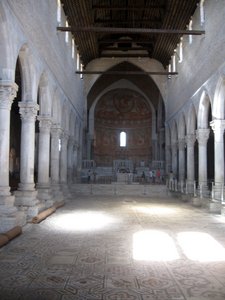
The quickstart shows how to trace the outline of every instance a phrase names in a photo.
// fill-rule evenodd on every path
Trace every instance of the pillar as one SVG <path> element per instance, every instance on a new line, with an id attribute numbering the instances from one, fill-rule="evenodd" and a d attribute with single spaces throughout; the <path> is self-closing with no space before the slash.
<path id="1" fill-rule="evenodd" d="M 34 165 L 35 131 L 35 122 L 39 105 L 32 101 L 19 102 L 20 113 L 22 125 L 21 128 L 21 139 L 20 162 L 20 181 L 18 189 L 15 193 L 16 198 L 15 203 L 18 206 L 23 207 L 23 209 L 27 210 L 27 217 L 28 219 L 38 214 L 39 206 L 39 202 L 37 198 L 37 192 L 35 188 L 34 179 Z"/>
<path id="2" fill-rule="evenodd" d="M 179 158 L 178 156 L 179 162 L 179 173 L 178 175 L 179 179 L 179 183 L 182 193 L 184 188 L 185 171 L 185 139 L 183 138 L 181 139 L 179 139 L 178 142 Z"/>
<path id="3" fill-rule="evenodd" d="M 63 197 L 59 182 L 59 169 L 60 157 L 60 153 L 61 149 L 59 147 L 59 142 L 61 134 L 61 129 L 55 124 L 54 124 L 51 129 L 51 155 L 50 153 L 51 161 L 50 165 L 51 179 L 51 188 L 54 201 L 54 202 L 58 202 L 62 201 Z"/>
<path id="4" fill-rule="evenodd" d="M 52 204 L 52 196 L 50 186 L 49 177 L 50 155 L 50 137 L 51 119 L 47 116 L 40 116 L 38 117 L 39 123 L 39 138 L 38 159 L 38 181 L 37 185 L 38 193 L 38 198 L 42 201 L 45 206 L 46 207 L 50 207 Z"/>
<path id="5" fill-rule="evenodd" d="M 199 129 L 197 130 L 196 131 L 196 136 L 198 141 L 198 145 L 199 163 L 199 175 L 198 173 L 199 187 L 200 185 L 204 188 L 202 189 L 207 189 L 207 144 L 209 136 L 210 130 L 208 129 Z"/>
<path id="6" fill-rule="evenodd" d="M 172 170 L 175 177 L 177 178 L 177 142 L 176 142 L 171 145 L 172 151 Z"/>
<path id="7" fill-rule="evenodd" d="M 24 213 L 19 213 L 17 209 L 14 204 L 15 196 L 11 195 L 10 191 L 9 182 L 9 152 L 10 130 L 10 112 L 12 103 L 16 95 L 18 88 L 15 83 L 5 82 L 1 82 L 0 85 L 0 233 L 5 232 L 11 229 L 17 225 L 24 225 L 25 221 Z"/>
<path id="8" fill-rule="evenodd" d="M 68 158 L 67 162 L 68 168 L 68 174 L 67 179 L 68 177 L 68 183 L 71 184 L 72 184 L 73 180 L 73 173 L 74 163 L 73 159 L 74 149 L 74 143 L 75 143 L 74 139 L 70 137 L 68 141 Z"/>
<path id="9" fill-rule="evenodd" d="M 67 177 L 68 171 L 67 173 L 68 163 L 68 143 L 69 135 L 65 132 L 64 132 L 61 137 L 61 147 L 60 166 L 60 182 L 64 197 L 66 198 L 70 198 L 70 194 L 68 188 L 67 181 Z"/>
<path id="10" fill-rule="evenodd" d="M 220 198 L 221 194 L 221 189 L 223 185 L 224 187 L 224 138 L 225 120 L 213 120 L 210 124 L 214 132 L 214 173 L 215 191 L 218 195 L 215 195 L 217 199 Z"/>
<path id="11" fill-rule="evenodd" d="M 196 138 L 195 134 L 190 134 L 186 135 L 187 153 L 187 192 L 189 193 L 193 193 L 194 191 L 195 172 L 194 162 L 195 164 L 194 157 L 194 147 L 196 139 Z"/>

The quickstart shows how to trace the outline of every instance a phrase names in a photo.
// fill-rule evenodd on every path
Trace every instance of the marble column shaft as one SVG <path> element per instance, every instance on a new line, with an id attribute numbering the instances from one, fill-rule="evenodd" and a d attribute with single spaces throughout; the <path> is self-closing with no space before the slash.
<path id="1" fill-rule="evenodd" d="M 34 159 L 35 137 L 35 121 L 37 114 L 38 108 L 39 106 L 35 103 L 31 101 L 27 101 L 23 102 L 19 102 L 20 113 L 21 117 L 22 124 L 21 129 L 21 143 L 20 166 L 20 177 L 19 190 L 23 190 L 34 191 Z"/>
<path id="2" fill-rule="evenodd" d="M 177 142 L 173 143 L 171 147 L 172 147 L 172 170 L 175 177 L 177 177 Z"/>
<path id="3" fill-rule="evenodd" d="M 179 157 L 179 175 L 178 175 L 180 183 L 181 181 L 183 182 L 185 178 L 185 148 L 186 142 L 185 144 L 185 139 L 183 138 L 184 139 L 179 139 L 178 141 Z"/>
<path id="4" fill-rule="evenodd" d="M 225 124 L 225 120 L 213 120 L 210 124 L 214 132 L 214 168 L 215 172 L 214 177 L 215 184 L 220 184 L 218 185 L 224 184 L 224 134 Z"/>
<path id="5" fill-rule="evenodd" d="M 207 144 L 209 137 L 210 130 L 208 128 L 206 129 L 200 129 L 196 130 L 196 135 L 198 142 L 199 163 L 199 175 L 198 177 L 199 181 L 199 185 L 201 184 L 204 186 L 208 185 L 207 184 Z"/>
<path id="6" fill-rule="evenodd" d="M 10 127 L 10 112 L 12 103 L 16 95 L 18 88 L 16 84 L 12 83 L 5 82 L 0 84 L 0 197 L 11 196 L 9 184 L 9 157 Z"/>
<path id="7" fill-rule="evenodd" d="M 62 141 L 61 145 L 61 149 L 60 166 L 60 181 L 62 184 L 66 184 L 67 182 L 67 168 L 68 150 L 68 135 L 65 133 L 63 133 L 61 140 Z"/>
<path id="8" fill-rule="evenodd" d="M 74 139 L 70 138 L 69 137 L 68 144 L 68 157 L 67 161 L 68 169 L 68 182 L 71 183 L 72 183 L 73 177 L 73 166 L 74 168 L 73 161 L 73 157 L 74 143 L 75 143 Z"/>
<path id="9" fill-rule="evenodd" d="M 38 160 L 38 186 L 44 186 L 49 187 L 49 174 L 50 154 L 50 137 L 51 119 L 48 117 L 43 116 L 39 116 L 38 118 L 39 122 L 39 150 L 38 155 L 39 153 Z"/>
<path id="10" fill-rule="evenodd" d="M 52 127 L 51 130 L 51 182 L 54 184 L 58 184 L 59 182 L 59 165 L 60 159 L 59 142 L 61 133 L 61 129 L 57 127 Z"/>
<path id="11" fill-rule="evenodd" d="M 187 181 L 190 182 L 194 182 L 195 178 L 194 167 L 194 146 L 196 139 L 196 138 L 195 134 L 190 134 L 186 135 L 187 153 Z"/>

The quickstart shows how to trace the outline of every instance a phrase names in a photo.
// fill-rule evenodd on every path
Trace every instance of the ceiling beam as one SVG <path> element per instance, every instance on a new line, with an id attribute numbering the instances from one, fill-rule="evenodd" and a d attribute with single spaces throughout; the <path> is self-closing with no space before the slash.
<path id="1" fill-rule="evenodd" d="M 62 27 L 61 26 L 57 27 L 58 32 L 59 31 L 63 31 L 68 32 L 68 31 L 77 32 L 86 32 L 107 33 L 128 33 L 132 34 L 136 33 L 149 34 L 168 34 L 189 35 L 200 35 L 205 34 L 205 30 L 190 30 L 170 29 L 161 29 L 141 28 L 130 28 L 100 27 Z"/>
<path id="2" fill-rule="evenodd" d="M 128 53 L 122 54 L 124 53 L 118 54 L 120 53 L 108 53 L 110 54 L 105 53 L 101 53 L 100 56 L 100 57 L 111 58 L 113 57 L 118 58 L 118 57 L 121 58 L 119 57 L 126 58 L 133 58 L 150 57 L 150 55 L 149 54 L 137 53 L 136 54 Z"/>
<path id="3" fill-rule="evenodd" d="M 131 51 L 129 50 L 136 51 L 145 51 L 143 50 L 147 51 L 153 49 L 150 47 L 131 47 L 120 46 L 116 47 L 101 47 L 101 51 L 129 51 L 127 50 Z"/>
<path id="4" fill-rule="evenodd" d="M 109 39 L 107 40 L 98 40 L 98 44 L 111 44 L 115 43 L 119 44 L 128 43 L 145 44 L 148 44 L 153 45 L 154 43 L 154 41 L 144 40 L 139 40 L 131 39 L 133 40 L 127 39 Z"/>
<path id="5" fill-rule="evenodd" d="M 83 70 L 85 71 L 76 71 L 76 74 L 91 75 L 99 74 L 100 75 L 163 75 L 167 76 L 174 75 L 178 75 L 178 72 L 169 72 L 163 71 L 165 72 L 151 71 L 87 71 Z"/>
<path id="6" fill-rule="evenodd" d="M 150 23 L 161 24 L 162 20 L 146 19 L 138 19 L 122 20 L 112 20 L 114 19 L 110 20 L 97 19 L 93 21 L 95 22 L 94 23 L 99 24 L 103 23 L 106 24 L 127 24 L 144 23 Z"/>
<path id="7" fill-rule="evenodd" d="M 127 10 L 135 11 L 139 11 L 155 9 L 165 9 L 165 6 L 161 5 L 151 5 L 146 7 L 144 6 L 128 6 L 124 7 L 120 6 L 109 6 L 103 5 L 99 6 L 97 5 L 93 5 L 92 8 L 94 10 L 100 10 L 105 9 L 105 10 L 122 11 L 129 11 Z"/>

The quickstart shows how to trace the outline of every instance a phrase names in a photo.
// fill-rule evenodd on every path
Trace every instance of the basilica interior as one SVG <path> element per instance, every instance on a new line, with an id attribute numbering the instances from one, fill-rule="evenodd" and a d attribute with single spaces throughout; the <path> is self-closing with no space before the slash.
<path id="1" fill-rule="evenodd" d="M 183 300 L 225 300 L 225 206 L 224 179 L 225 79 L 225 8 L 223 0 L 37 0 L 2 0 L 0 4 L 0 299 L 117 300 Z"/>

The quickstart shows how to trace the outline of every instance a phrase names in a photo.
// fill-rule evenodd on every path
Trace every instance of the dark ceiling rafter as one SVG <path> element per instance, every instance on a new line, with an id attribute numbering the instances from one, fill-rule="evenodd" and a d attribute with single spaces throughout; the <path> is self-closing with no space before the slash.
<path id="1" fill-rule="evenodd" d="M 70 27 L 59 26 L 58 31 L 70 31 L 74 37 L 81 56 L 82 62 L 85 66 L 93 59 L 103 57 L 105 49 L 107 50 L 106 45 L 119 47 L 124 42 L 119 40 L 129 39 L 132 44 L 127 54 L 137 47 L 137 45 L 143 46 L 143 51 L 147 51 L 149 57 L 160 61 L 165 68 L 168 64 L 180 40 L 183 35 L 201 35 L 205 33 L 204 30 L 197 30 L 198 24 L 195 25 L 195 30 L 188 31 L 187 26 L 200 0 L 125 0 L 61 0 L 66 16 L 67 16 Z M 150 45 L 148 50 L 145 49 Z M 138 52 L 136 57 L 139 57 Z"/>
<path id="2" fill-rule="evenodd" d="M 163 75 L 167 76 L 174 75 L 178 75 L 178 72 L 170 72 L 146 71 L 87 71 L 83 70 L 85 71 L 76 71 L 76 74 L 80 74 L 91 75 L 97 74 L 102 75 L 102 74 L 107 75 Z"/>
<path id="3" fill-rule="evenodd" d="M 205 34 L 205 30 L 190 30 L 170 29 L 162 29 L 142 28 L 135 28 L 105 27 L 63 27 L 59 26 L 58 28 L 57 26 L 57 30 L 67 32 L 85 32 L 106 33 L 126 33 L 133 34 L 137 33 L 146 34 L 169 34 L 174 35 L 172 34 L 179 35 L 201 35 Z"/>

